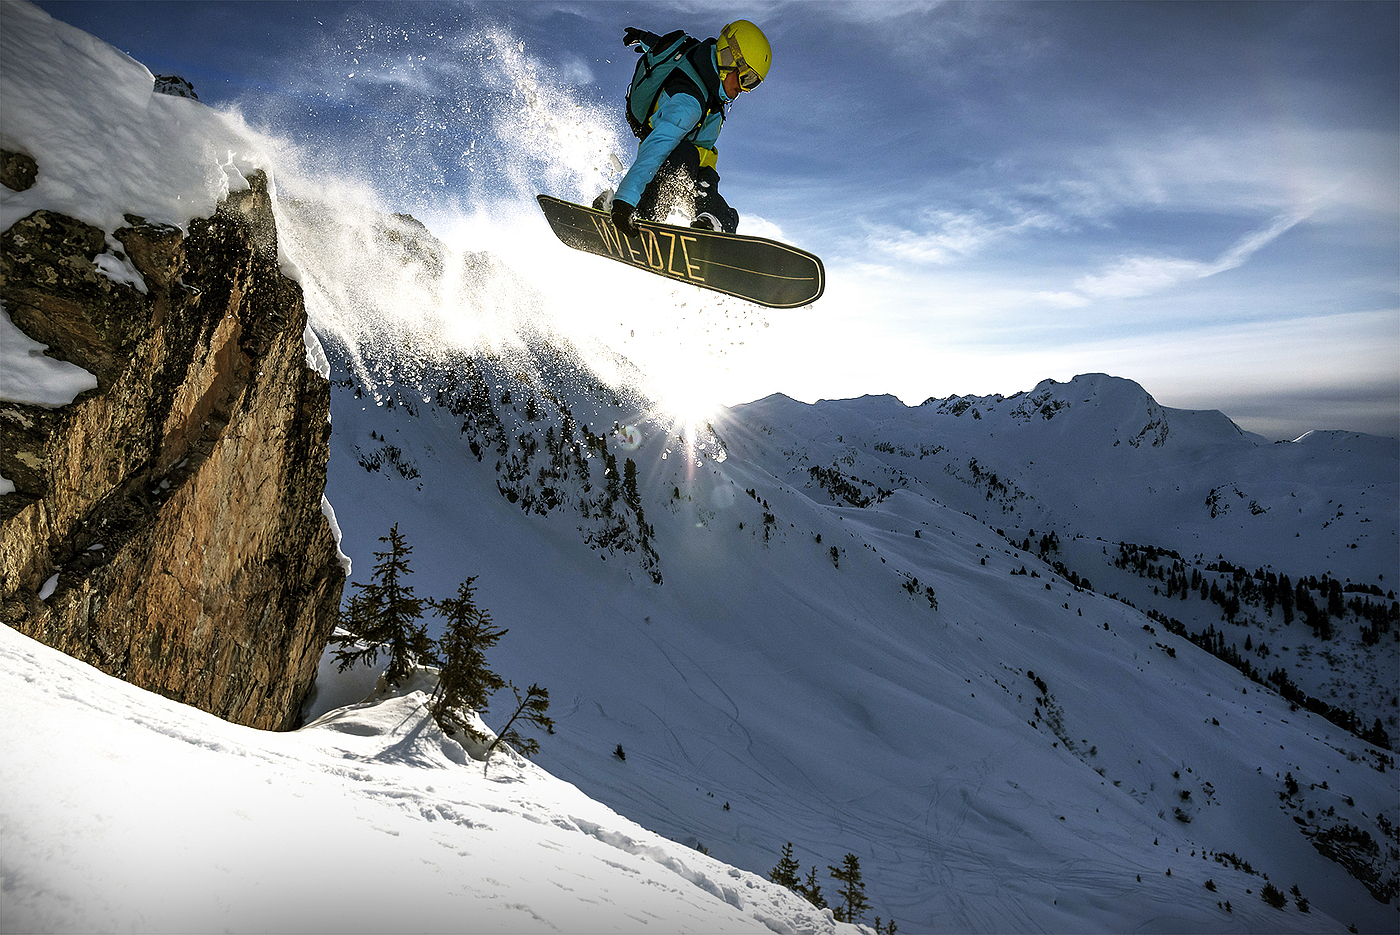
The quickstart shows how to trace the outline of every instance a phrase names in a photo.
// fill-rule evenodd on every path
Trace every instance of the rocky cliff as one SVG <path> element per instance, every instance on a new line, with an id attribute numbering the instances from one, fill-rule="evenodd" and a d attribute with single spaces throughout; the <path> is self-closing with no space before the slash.
<path id="1" fill-rule="evenodd" d="M 230 195 L 210 218 L 190 221 L 187 233 L 128 214 L 127 225 L 111 233 L 51 212 L 35 211 L 0 234 L 0 298 L 13 323 L 55 357 L 82 366 L 97 377 L 97 387 L 56 409 L 0 401 L 0 474 L 16 488 L 0 497 L 0 621 L 120 678 L 238 723 L 266 729 L 292 728 L 333 625 L 345 577 L 323 501 L 330 428 L 328 383 L 308 363 L 303 337 L 306 318 L 300 287 L 279 270 L 275 225 L 265 177 L 253 175 L 250 188 Z"/>

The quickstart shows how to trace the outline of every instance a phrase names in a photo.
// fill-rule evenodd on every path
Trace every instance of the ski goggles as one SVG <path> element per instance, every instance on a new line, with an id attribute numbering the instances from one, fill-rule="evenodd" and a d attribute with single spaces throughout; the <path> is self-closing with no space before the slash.
<path id="1" fill-rule="evenodd" d="M 742 91 L 750 91 L 757 87 L 763 80 L 761 76 L 755 71 L 744 63 L 740 56 L 738 68 L 738 77 L 740 85 Z"/>
<path id="2" fill-rule="evenodd" d="M 746 63 L 738 49 L 738 45 L 733 36 L 723 32 L 720 37 L 724 42 L 723 48 L 718 50 L 718 58 L 721 71 L 736 70 L 741 91 L 751 91 L 759 85 L 763 79 L 753 68 Z"/>

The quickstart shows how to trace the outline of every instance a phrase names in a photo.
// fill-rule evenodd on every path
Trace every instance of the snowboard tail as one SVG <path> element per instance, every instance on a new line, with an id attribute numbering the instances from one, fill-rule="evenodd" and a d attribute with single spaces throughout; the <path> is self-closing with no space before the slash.
<path id="1" fill-rule="evenodd" d="M 567 246 L 630 265 L 667 278 L 745 299 L 770 308 L 794 308 L 812 303 L 824 292 L 825 278 L 822 261 L 813 254 L 770 239 L 683 227 L 638 220 L 639 234 L 629 235 L 615 227 L 608 213 L 541 194 L 537 199 L 554 233 Z"/>

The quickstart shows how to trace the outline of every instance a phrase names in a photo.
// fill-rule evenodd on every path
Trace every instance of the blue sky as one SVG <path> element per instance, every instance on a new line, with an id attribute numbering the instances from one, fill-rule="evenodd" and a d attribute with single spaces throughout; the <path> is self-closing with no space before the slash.
<path id="1" fill-rule="evenodd" d="M 319 169 L 365 180 L 390 208 L 412 212 L 440 231 L 467 217 L 548 233 L 523 205 L 532 190 L 582 198 L 598 184 L 599 153 L 633 156 L 619 107 L 635 56 L 619 44 L 624 25 L 709 36 L 740 15 L 761 23 L 774 43 L 770 80 L 736 104 L 720 141 L 722 189 L 755 232 L 779 236 L 824 256 L 829 293 L 810 310 L 749 316 L 749 340 L 719 349 L 698 342 L 733 310 L 696 296 L 660 300 L 628 270 L 586 272 L 591 312 L 624 308 L 600 335 L 646 366 L 682 372 L 719 402 L 736 403 L 778 391 L 806 400 L 892 392 L 911 404 L 933 395 L 1010 393 L 1095 370 L 1135 379 L 1167 406 L 1221 409 L 1246 428 L 1280 439 L 1317 427 L 1400 434 L 1400 5 L 1333 3 L 741 3 L 40 3 L 45 10 L 108 41 L 158 72 L 182 74 L 205 100 L 314 152 Z"/>

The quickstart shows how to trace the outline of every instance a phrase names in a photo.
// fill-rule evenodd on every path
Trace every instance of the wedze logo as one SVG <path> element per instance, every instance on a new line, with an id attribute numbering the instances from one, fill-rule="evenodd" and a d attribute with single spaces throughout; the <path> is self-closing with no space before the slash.
<path id="1" fill-rule="evenodd" d="M 609 254 L 624 260 L 676 278 L 698 282 L 705 281 L 700 269 L 689 257 L 688 245 L 698 243 L 698 238 L 664 230 L 641 228 L 636 239 L 640 242 L 640 252 L 633 244 L 633 239 L 621 234 L 608 217 L 594 215 L 592 220 L 598 234 Z"/>

